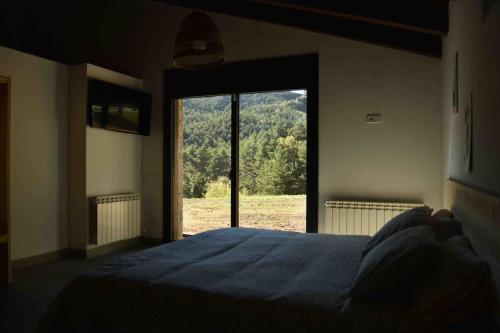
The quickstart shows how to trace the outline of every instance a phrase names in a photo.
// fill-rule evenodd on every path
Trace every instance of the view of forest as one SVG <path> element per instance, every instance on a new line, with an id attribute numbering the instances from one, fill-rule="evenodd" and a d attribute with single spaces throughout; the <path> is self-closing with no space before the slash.
<path id="1" fill-rule="evenodd" d="M 261 195 L 297 195 L 306 193 L 306 140 L 307 136 L 306 115 L 306 103 L 307 97 L 304 92 L 288 92 L 245 94 L 240 96 L 240 193 L 246 196 Z M 217 198 L 230 196 L 230 181 L 228 177 L 231 169 L 231 96 L 216 96 L 184 99 L 184 162 L 183 185 L 184 198 Z"/>

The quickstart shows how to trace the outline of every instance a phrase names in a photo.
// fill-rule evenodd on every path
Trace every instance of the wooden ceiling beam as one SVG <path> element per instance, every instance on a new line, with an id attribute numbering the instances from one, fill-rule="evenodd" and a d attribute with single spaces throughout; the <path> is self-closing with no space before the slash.
<path id="1" fill-rule="evenodd" d="M 406 51 L 439 58 L 441 54 L 441 35 L 406 29 L 402 29 L 394 26 L 378 24 L 336 15 L 327 15 L 310 11 L 304 11 L 261 3 L 253 0 L 229 1 L 173 0 L 153 0 L 169 5 L 187 8 L 198 8 L 206 11 L 258 21 L 296 28 L 308 31 L 330 35 Z M 429 1 L 443 1 L 441 0 L 425 0 Z"/>
<path id="2" fill-rule="evenodd" d="M 320 8 L 309 5 L 304 5 L 288 1 L 266 0 L 249 0 L 249 1 L 266 5 L 284 8 L 303 12 L 321 15 L 337 17 L 378 25 L 424 33 L 440 36 L 445 36 L 448 32 L 448 26 L 447 17 L 442 17 L 442 25 L 432 25 L 421 23 L 420 25 L 414 24 L 408 24 L 401 22 L 403 20 L 391 20 L 374 16 L 366 16 L 349 12 L 337 10 L 335 8 L 335 2 L 330 2 L 329 6 L 331 8 Z M 448 5 L 448 0 L 444 0 L 434 6 L 437 9 L 442 9 L 444 4 Z"/>

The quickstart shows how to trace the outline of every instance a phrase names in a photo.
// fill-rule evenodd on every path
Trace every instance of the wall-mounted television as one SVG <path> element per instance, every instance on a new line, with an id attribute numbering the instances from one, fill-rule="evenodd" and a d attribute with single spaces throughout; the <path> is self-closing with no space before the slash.
<path id="1" fill-rule="evenodd" d="M 143 92 L 115 85 L 95 79 L 88 80 L 88 89 L 87 122 L 90 127 L 101 128 L 116 131 L 144 135 L 149 135 L 150 131 L 150 122 L 151 106 L 152 100 L 151 95 Z"/>

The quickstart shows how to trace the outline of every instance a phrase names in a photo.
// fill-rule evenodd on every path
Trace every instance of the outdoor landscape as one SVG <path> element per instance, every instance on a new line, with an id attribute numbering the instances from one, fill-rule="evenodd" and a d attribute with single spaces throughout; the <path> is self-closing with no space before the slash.
<path id="1" fill-rule="evenodd" d="M 302 91 L 289 91 L 240 95 L 240 226 L 249 227 L 301 231 L 305 231 L 306 173 L 306 140 L 307 136 L 306 107 L 306 94 Z M 183 213 L 184 233 L 191 234 L 222 227 L 230 227 L 230 183 L 229 174 L 231 170 L 231 103 L 230 96 L 216 96 L 184 99 L 184 112 Z"/>

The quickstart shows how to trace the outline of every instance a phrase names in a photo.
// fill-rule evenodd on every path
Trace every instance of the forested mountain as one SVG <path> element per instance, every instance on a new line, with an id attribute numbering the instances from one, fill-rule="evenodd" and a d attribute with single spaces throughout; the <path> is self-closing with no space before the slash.
<path id="1" fill-rule="evenodd" d="M 245 194 L 305 194 L 306 187 L 306 95 L 292 92 L 272 92 L 274 93 L 246 94 L 240 96 L 240 191 Z M 220 196 L 229 195 L 229 183 L 231 144 L 231 96 L 217 96 L 184 99 L 184 197 Z"/>

